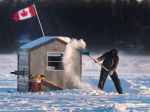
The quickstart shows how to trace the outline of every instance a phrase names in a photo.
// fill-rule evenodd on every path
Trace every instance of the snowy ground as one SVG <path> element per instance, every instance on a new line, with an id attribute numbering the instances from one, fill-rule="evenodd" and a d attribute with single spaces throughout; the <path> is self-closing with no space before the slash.
<path id="1" fill-rule="evenodd" d="M 68 90 L 54 91 L 34 93 L 18 93 L 16 90 L 16 81 L 17 79 L 15 75 L 9 73 L 17 69 L 17 54 L 12 54 L 10 55 L 0 55 L 0 112 L 39 112 L 46 112 L 44 111 L 51 112 L 129 112 L 150 112 L 150 68 L 149 70 L 150 64 L 150 56 L 128 56 L 120 55 L 120 62 L 118 68 L 118 74 L 122 84 L 124 94 L 120 95 L 116 93 L 113 83 L 110 78 L 108 78 L 105 87 L 105 92 L 100 91 L 96 90 L 88 90 L 88 88 L 82 89 Z M 82 81 L 86 82 L 93 86 L 93 88 L 96 88 L 99 79 L 99 75 L 100 67 L 91 61 L 89 57 L 83 55 L 82 76 L 83 74 Z M 93 57 L 98 57 L 94 55 Z"/>

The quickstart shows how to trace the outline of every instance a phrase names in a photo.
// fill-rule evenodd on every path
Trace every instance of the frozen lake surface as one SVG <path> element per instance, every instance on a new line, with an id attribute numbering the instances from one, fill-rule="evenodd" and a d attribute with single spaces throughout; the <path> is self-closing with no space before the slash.
<path id="1" fill-rule="evenodd" d="M 93 90 L 88 90 L 88 88 L 82 89 L 67 90 L 55 91 L 44 92 L 30 93 L 19 93 L 16 91 L 17 87 L 17 77 L 9 73 L 16 70 L 17 70 L 17 54 L 10 54 L 8 55 L 0 55 L 0 112 L 27 112 L 25 111 L 32 112 L 89 112 L 150 112 L 150 56 L 130 56 L 120 55 L 120 61 L 118 67 L 118 73 L 123 89 L 124 94 L 121 95 L 117 94 L 113 83 L 109 77 L 107 80 L 105 86 L 105 92 L 95 89 L 97 86 L 99 78 L 100 67 L 93 62 L 89 57 L 83 55 L 82 70 L 82 81 L 90 84 L 93 88 Z M 97 57 L 97 55 L 92 55 L 93 58 Z"/>

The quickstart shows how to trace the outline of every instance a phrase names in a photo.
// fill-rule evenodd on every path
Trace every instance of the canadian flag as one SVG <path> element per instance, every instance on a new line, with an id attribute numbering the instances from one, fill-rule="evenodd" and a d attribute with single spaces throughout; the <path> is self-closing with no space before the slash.
<path id="1" fill-rule="evenodd" d="M 33 5 L 32 5 L 28 7 L 21 10 L 20 10 L 12 15 L 13 16 L 13 20 L 16 22 L 18 22 L 18 21 L 30 18 L 36 16 L 36 13 Z"/>

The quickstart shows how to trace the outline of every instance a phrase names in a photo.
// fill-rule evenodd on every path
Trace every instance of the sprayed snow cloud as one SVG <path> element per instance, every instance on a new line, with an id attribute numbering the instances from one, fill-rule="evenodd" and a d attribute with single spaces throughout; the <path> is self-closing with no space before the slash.
<path id="1" fill-rule="evenodd" d="M 86 45 L 86 44 L 83 40 L 83 39 L 78 40 L 74 39 L 72 39 L 70 43 L 66 46 L 66 48 L 63 61 L 64 67 L 64 72 L 67 78 L 68 79 L 64 79 L 66 80 L 66 84 L 65 84 L 68 88 L 68 86 L 73 87 L 86 89 L 84 88 L 91 88 L 89 84 L 81 82 L 80 79 L 79 75 L 80 77 L 80 75 L 76 73 L 75 68 L 77 65 L 78 67 L 78 62 L 75 60 L 79 60 L 78 58 L 80 57 L 76 55 L 75 54 L 83 49 L 85 49 Z"/>

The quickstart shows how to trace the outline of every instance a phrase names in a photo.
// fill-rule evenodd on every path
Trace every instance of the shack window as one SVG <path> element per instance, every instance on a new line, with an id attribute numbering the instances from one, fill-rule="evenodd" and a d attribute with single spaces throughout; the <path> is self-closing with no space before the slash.
<path id="1" fill-rule="evenodd" d="M 59 52 L 60 53 L 48 52 L 48 65 L 47 69 L 50 70 L 63 70 L 63 62 L 62 61 L 63 53 Z"/>

